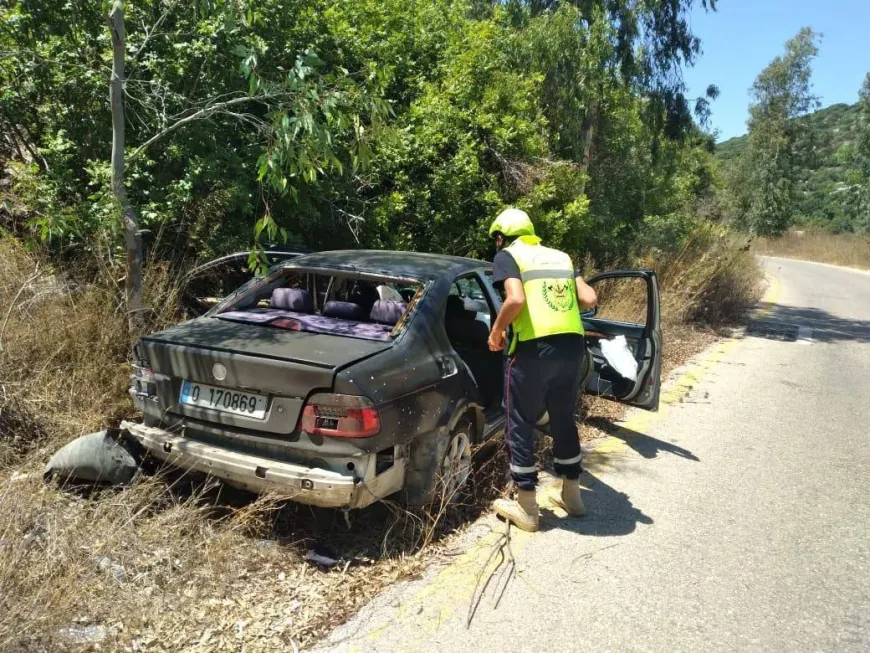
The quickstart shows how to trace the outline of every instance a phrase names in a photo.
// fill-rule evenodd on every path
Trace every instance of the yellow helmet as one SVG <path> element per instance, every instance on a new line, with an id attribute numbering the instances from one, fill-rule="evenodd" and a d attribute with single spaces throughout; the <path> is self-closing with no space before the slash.
<path id="1" fill-rule="evenodd" d="M 509 208 L 502 211 L 491 225 L 489 232 L 491 238 L 497 231 L 508 237 L 527 236 L 534 236 L 535 232 L 534 227 L 527 213 L 519 209 L 513 208 Z"/>

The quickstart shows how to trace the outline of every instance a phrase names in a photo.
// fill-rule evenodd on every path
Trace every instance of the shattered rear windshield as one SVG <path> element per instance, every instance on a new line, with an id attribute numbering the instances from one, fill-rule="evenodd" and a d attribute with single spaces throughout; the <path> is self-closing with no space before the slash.
<path id="1" fill-rule="evenodd" d="M 272 270 L 266 278 L 253 280 L 219 305 L 211 316 L 219 319 L 295 331 L 321 333 L 372 340 L 392 340 L 404 330 L 425 287 L 423 281 L 347 271 L 311 270 L 289 267 L 279 267 Z"/>

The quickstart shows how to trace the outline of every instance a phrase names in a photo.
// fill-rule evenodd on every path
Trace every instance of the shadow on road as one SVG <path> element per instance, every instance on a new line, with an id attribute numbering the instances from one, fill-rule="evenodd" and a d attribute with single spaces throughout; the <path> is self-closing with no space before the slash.
<path id="1" fill-rule="evenodd" d="M 651 459 L 656 457 L 660 451 L 679 456 L 694 461 L 700 461 L 691 451 L 676 445 L 619 425 L 600 417 L 591 417 L 586 420 L 586 424 L 590 425 L 607 434 L 622 440 L 632 449 L 645 458 Z"/>
<path id="2" fill-rule="evenodd" d="M 759 308 L 760 312 L 765 314 L 764 319 L 800 327 L 807 327 L 813 330 L 812 337 L 816 341 L 828 343 L 850 341 L 864 343 L 870 342 L 870 320 L 853 319 L 840 317 L 818 308 L 812 307 L 790 306 L 767 303 L 760 303 Z"/>
<path id="3" fill-rule="evenodd" d="M 628 495 L 613 488 L 599 478 L 585 472 L 579 481 L 589 490 L 582 492 L 587 514 L 581 518 L 562 517 L 552 510 L 546 508 L 542 509 L 541 529 L 545 531 L 556 529 L 566 530 L 582 535 L 603 537 L 628 535 L 636 530 L 637 524 L 649 525 L 654 523 L 652 518 L 644 513 L 633 505 Z"/>

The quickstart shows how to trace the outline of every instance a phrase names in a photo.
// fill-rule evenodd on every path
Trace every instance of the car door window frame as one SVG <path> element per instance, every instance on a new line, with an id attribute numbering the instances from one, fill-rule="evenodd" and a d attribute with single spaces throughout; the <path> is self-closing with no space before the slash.
<path id="1" fill-rule="evenodd" d="M 615 320 L 598 316 L 598 306 L 581 312 L 581 318 L 590 319 L 631 326 L 642 327 L 645 335 L 656 329 L 660 329 L 661 314 L 659 298 L 656 293 L 655 275 L 654 271 L 643 269 L 636 270 L 618 270 L 599 273 L 585 280 L 587 284 L 591 286 L 600 281 L 612 278 L 639 278 L 643 280 L 646 286 L 647 294 L 647 312 L 645 324 Z M 577 276 L 581 276 L 578 271 Z"/>
<path id="2" fill-rule="evenodd" d="M 459 296 L 464 299 L 467 297 L 461 293 L 461 289 L 457 282 L 467 279 L 474 279 L 477 283 L 483 295 L 483 300 L 486 304 L 489 310 L 490 316 L 490 320 L 489 324 L 490 328 L 497 316 L 500 308 L 500 304 L 496 304 L 497 295 L 494 295 L 492 287 L 488 289 L 488 284 L 482 271 L 475 270 L 470 272 L 466 272 L 456 277 L 451 285 L 457 287 L 460 291 Z M 481 300 L 468 296 L 468 298 L 474 301 L 481 301 Z"/>

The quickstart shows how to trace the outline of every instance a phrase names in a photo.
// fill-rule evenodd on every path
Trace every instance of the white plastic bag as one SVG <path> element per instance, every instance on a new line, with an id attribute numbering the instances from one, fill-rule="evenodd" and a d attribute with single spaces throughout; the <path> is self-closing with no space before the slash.
<path id="1" fill-rule="evenodd" d="M 601 351 L 608 364 L 612 367 L 623 377 L 632 381 L 637 381 L 637 363 L 627 343 L 626 337 L 621 335 L 609 340 L 600 340 Z"/>

